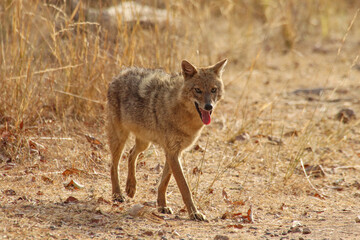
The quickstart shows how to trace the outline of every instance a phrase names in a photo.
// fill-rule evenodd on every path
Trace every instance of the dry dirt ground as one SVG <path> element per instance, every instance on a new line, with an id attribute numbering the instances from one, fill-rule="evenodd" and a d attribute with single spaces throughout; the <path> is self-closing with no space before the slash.
<path id="1" fill-rule="evenodd" d="M 111 202 L 110 157 L 105 132 L 105 109 L 98 117 L 82 120 L 68 119 L 61 121 L 49 112 L 44 111 L 40 120 L 34 125 L 21 124 L 15 128 L 14 120 L 7 115 L 0 118 L 0 239 L 239 239 L 360 239 L 360 224 L 356 220 L 360 213 L 360 120 L 360 66 L 358 62 L 360 39 L 350 35 L 343 44 L 342 35 L 319 42 L 310 40 L 288 52 L 262 50 L 253 60 L 253 67 L 244 67 L 239 63 L 230 61 L 223 76 L 226 87 L 226 96 L 214 112 L 211 125 L 206 127 L 194 148 L 183 154 L 183 167 L 199 208 L 207 217 L 208 222 L 196 222 L 189 219 L 174 179 L 170 183 L 168 190 L 169 205 L 175 212 L 171 215 L 158 214 L 155 207 L 157 187 L 164 163 L 164 154 L 158 146 L 151 146 L 140 158 L 137 167 L 138 188 L 134 199 L 127 198 L 126 203 L 115 203 Z M 125 156 L 120 165 L 122 189 L 125 188 L 127 165 Z M 8 152 L 18 153 L 16 147 L 23 147 L 29 151 L 16 156 Z M 124 156 L 128 152 L 133 143 L 133 138 L 127 145 Z M 341 117 L 338 112 L 347 108 L 346 114 Z"/>

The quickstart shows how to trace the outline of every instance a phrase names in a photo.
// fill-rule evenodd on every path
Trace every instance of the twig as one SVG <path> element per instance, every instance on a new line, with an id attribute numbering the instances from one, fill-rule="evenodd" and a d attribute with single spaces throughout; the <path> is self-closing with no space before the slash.
<path id="1" fill-rule="evenodd" d="M 325 195 L 321 193 L 320 190 L 315 187 L 310 180 L 309 177 L 306 172 L 302 159 L 300 157 L 300 161 L 302 168 L 307 180 L 312 188 L 322 197 Z"/>
<path id="2" fill-rule="evenodd" d="M 87 98 L 83 97 L 82 96 L 67 92 L 66 92 L 59 90 L 53 90 L 56 92 L 67 95 L 75 97 L 81 99 L 92 102 L 100 104 L 105 104 L 105 102 L 100 101 Z"/>
<path id="3" fill-rule="evenodd" d="M 34 139 L 49 140 L 73 140 L 72 138 L 66 137 L 38 137 L 34 138 L 29 138 L 30 140 Z"/>
<path id="4" fill-rule="evenodd" d="M 51 68 L 43 70 L 33 72 L 33 75 L 41 74 L 46 73 L 57 71 L 58 71 L 70 68 L 75 68 L 80 66 L 83 65 L 82 62 L 81 64 L 73 65 L 68 65 L 63 67 L 55 68 Z M 8 78 L 10 80 L 14 80 L 24 78 L 25 78 L 29 75 L 22 75 L 20 76 Z"/>

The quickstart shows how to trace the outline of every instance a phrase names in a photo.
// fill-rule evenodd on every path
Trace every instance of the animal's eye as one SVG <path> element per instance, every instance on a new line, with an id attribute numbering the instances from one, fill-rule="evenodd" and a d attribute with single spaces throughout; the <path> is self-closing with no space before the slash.
<path id="1" fill-rule="evenodd" d="M 212 88 L 211 91 L 212 93 L 216 93 L 217 92 L 217 88 Z"/>
<path id="2" fill-rule="evenodd" d="M 202 91 L 198 88 L 194 88 L 197 94 L 198 93 L 202 93 Z"/>

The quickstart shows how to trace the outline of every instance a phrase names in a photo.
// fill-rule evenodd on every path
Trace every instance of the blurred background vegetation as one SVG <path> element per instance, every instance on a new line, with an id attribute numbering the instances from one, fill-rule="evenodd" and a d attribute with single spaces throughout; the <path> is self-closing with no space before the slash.
<path id="1" fill-rule="evenodd" d="M 249 0 L 179 1 L 159 0 L 131 2 L 134 7 L 125 8 L 126 1 L 97 1 L 91 0 L 79 1 L 55 0 L 39 1 L 5 0 L 0 2 L 0 102 L 0 116 L 11 116 L 17 126 L 25 120 L 29 125 L 47 118 L 72 118 L 81 119 L 95 117 L 102 113 L 105 107 L 107 85 L 123 66 L 161 67 L 168 71 L 179 71 L 179 62 L 185 58 L 199 65 L 206 65 L 226 57 L 230 60 L 229 72 L 235 73 L 249 68 L 253 60 L 258 56 L 256 68 L 262 69 L 262 59 L 271 54 L 288 54 L 289 52 L 313 48 L 327 41 L 341 42 L 353 17 L 360 6 L 360 2 L 355 0 L 334 1 L 330 0 Z M 150 7 L 150 11 L 144 13 L 144 6 Z M 129 10 L 132 17 L 124 17 Z M 352 30 L 358 32 L 359 24 Z M 116 12 L 114 6 L 118 6 Z"/>

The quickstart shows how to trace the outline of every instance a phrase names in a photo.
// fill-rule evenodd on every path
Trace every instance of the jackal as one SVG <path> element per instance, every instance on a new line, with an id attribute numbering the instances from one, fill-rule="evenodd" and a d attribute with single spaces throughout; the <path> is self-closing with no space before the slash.
<path id="1" fill-rule="evenodd" d="M 120 189 L 118 173 L 118 165 L 126 141 L 131 131 L 136 136 L 135 145 L 130 152 L 128 160 L 128 173 L 126 185 L 126 192 L 129 197 L 134 197 L 136 190 L 135 168 L 138 155 L 149 147 L 150 141 L 164 148 L 166 159 L 162 176 L 158 189 L 157 203 L 159 212 L 171 214 L 172 210 L 167 206 L 166 191 L 171 175 L 173 174 L 191 219 L 200 220 L 205 220 L 205 216 L 199 212 L 193 202 L 192 195 L 183 173 L 180 158 L 184 149 L 188 148 L 197 140 L 204 125 L 211 124 L 211 114 L 217 102 L 223 98 L 224 88 L 221 76 L 228 59 L 224 59 L 212 66 L 202 68 L 198 68 L 184 59 L 181 64 L 182 73 L 174 74 L 169 74 L 159 69 L 148 69 L 132 67 L 123 69 L 119 75 L 109 84 L 108 95 L 108 121 L 107 130 L 112 158 L 111 175 L 113 200 L 124 202 L 124 197 Z"/>

